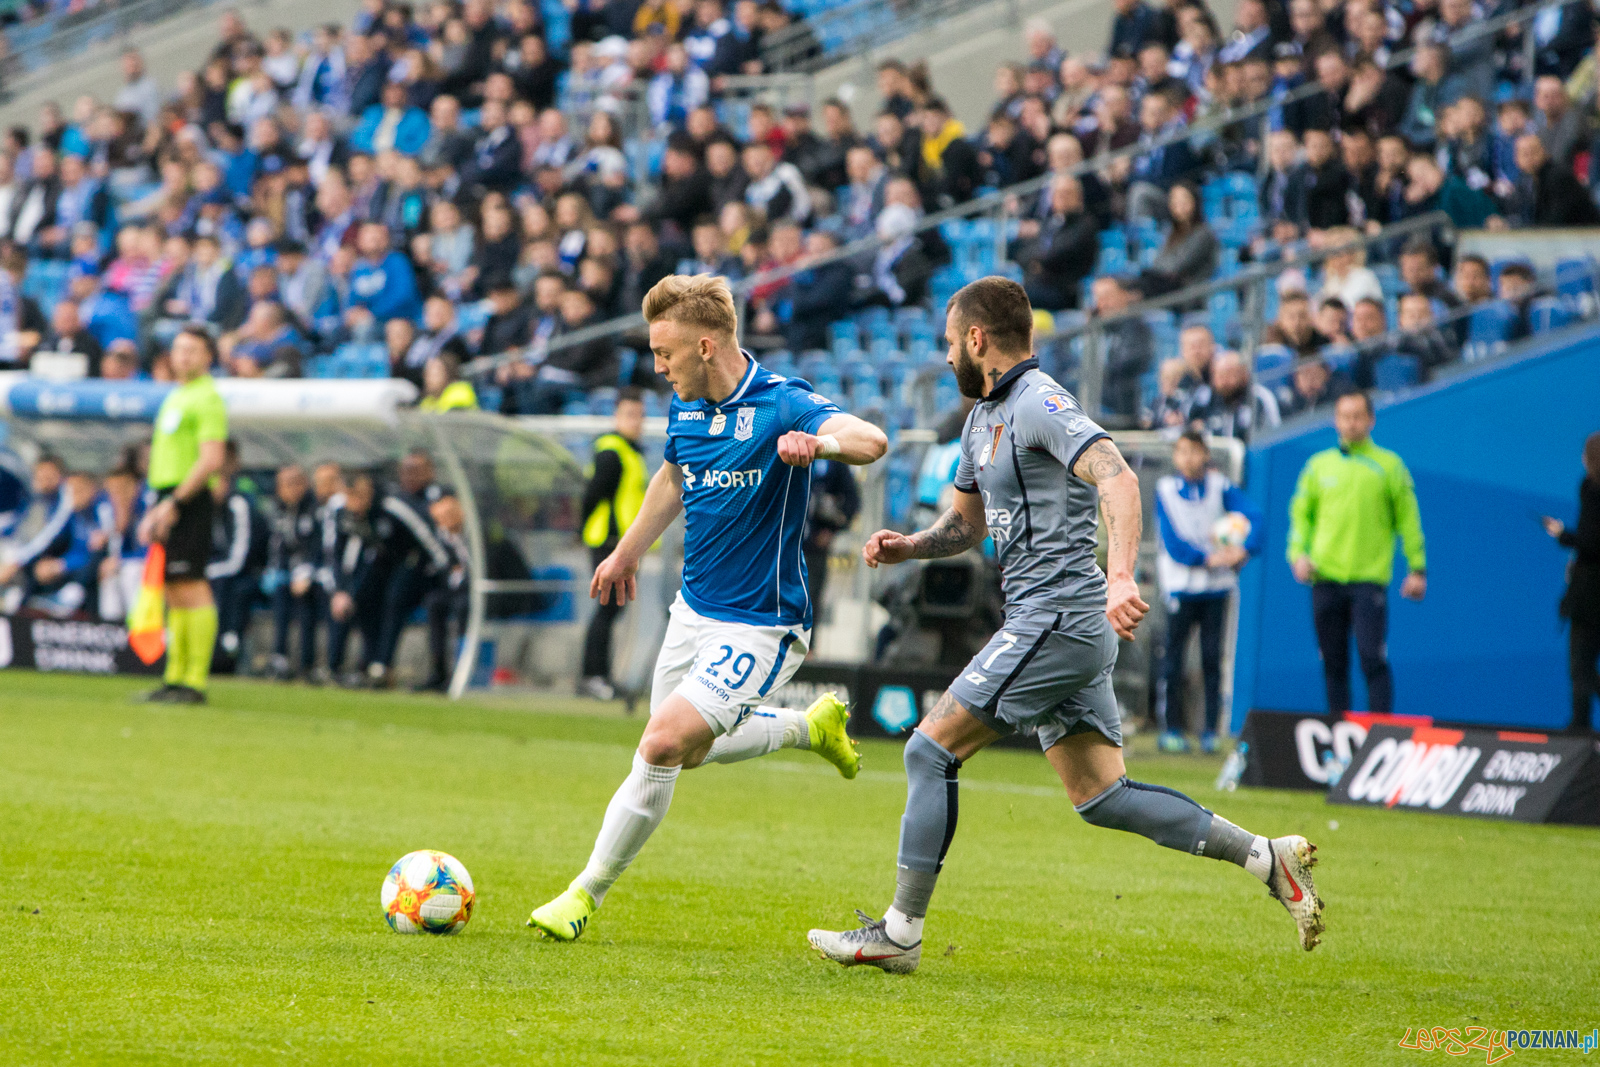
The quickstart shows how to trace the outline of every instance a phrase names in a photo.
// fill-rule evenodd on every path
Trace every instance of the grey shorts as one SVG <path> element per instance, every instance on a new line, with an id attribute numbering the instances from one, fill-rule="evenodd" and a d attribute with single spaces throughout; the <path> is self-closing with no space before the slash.
<path id="1" fill-rule="evenodd" d="M 1103 611 L 1022 614 L 1009 619 L 950 686 L 949 693 L 980 721 L 1002 735 L 1032 728 L 1046 751 L 1066 736 L 1093 730 L 1121 746 L 1120 713 L 1112 687 L 1112 672 L 1117 658 L 1117 638 Z"/>

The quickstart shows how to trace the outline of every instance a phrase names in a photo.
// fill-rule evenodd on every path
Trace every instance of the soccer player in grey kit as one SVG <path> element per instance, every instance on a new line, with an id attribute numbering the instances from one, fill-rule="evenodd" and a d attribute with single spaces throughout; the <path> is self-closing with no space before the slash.
<path id="1" fill-rule="evenodd" d="M 978 750 L 1020 727 L 1032 727 L 1080 816 L 1090 824 L 1141 834 L 1164 846 L 1238 864 L 1265 883 L 1295 919 L 1302 948 L 1314 949 L 1322 931 L 1322 904 L 1310 879 L 1316 848 L 1297 834 L 1269 839 L 1240 828 L 1172 789 L 1129 781 L 1123 764 L 1119 714 L 1111 682 L 1119 638 L 1130 640 L 1147 609 L 1132 575 L 1142 533 L 1139 482 L 1110 438 L 1032 358 L 1032 309 L 1021 285 L 993 276 L 967 285 L 950 300 L 947 312 L 948 359 L 962 393 L 977 400 L 964 428 L 954 504 L 931 528 L 908 536 L 886 530 L 873 534 L 862 550 L 868 566 L 957 555 L 992 535 L 1002 575 L 1007 614 L 1003 626 L 965 668 L 913 733 L 904 750 L 909 792 L 900 835 L 895 900 L 882 920 L 858 912 L 861 928 L 842 932 L 811 930 L 808 941 L 824 956 L 846 966 L 869 965 L 896 973 L 911 973 L 919 964 L 924 918 L 957 822 L 958 770 Z M 1106 571 L 1096 563 L 1097 506 L 1104 515 L 1108 537 Z"/>

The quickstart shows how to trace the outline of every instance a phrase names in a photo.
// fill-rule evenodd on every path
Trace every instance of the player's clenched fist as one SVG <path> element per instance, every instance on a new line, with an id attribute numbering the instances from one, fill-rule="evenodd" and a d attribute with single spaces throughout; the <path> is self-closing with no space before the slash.
<path id="1" fill-rule="evenodd" d="M 614 603 L 620 607 L 637 598 L 636 585 L 637 561 L 614 551 L 597 567 L 591 581 L 590 596 L 603 605 Z"/>
<path id="2" fill-rule="evenodd" d="M 1149 609 L 1149 605 L 1140 597 L 1137 585 L 1132 579 L 1122 579 L 1111 583 L 1108 589 L 1106 614 L 1118 636 L 1125 640 L 1133 640 L 1137 626 Z"/>
<path id="3" fill-rule="evenodd" d="M 914 559 L 915 545 L 910 537 L 890 530 L 880 530 L 869 538 L 863 548 L 863 558 L 869 567 L 875 568 L 881 564 L 891 565 Z"/>
<path id="4" fill-rule="evenodd" d="M 820 455 L 821 442 L 817 436 L 799 431 L 791 431 L 782 435 L 777 442 L 778 457 L 785 463 L 792 466 L 807 466 Z"/>

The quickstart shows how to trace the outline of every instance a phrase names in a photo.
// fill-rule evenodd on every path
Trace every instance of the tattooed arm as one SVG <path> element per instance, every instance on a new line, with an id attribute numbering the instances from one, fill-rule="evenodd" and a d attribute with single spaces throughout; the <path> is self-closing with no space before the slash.
<path id="1" fill-rule="evenodd" d="M 956 490 L 953 506 L 929 529 L 908 536 L 888 530 L 881 530 L 870 537 L 863 549 L 863 557 L 868 566 L 875 568 L 881 564 L 893 564 L 912 559 L 932 559 L 957 555 L 980 543 L 988 533 L 980 495 Z"/>
<path id="2" fill-rule="evenodd" d="M 1149 606 L 1140 597 L 1133 575 L 1142 532 L 1142 507 L 1137 477 L 1108 438 L 1103 438 L 1088 446 L 1072 469 L 1075 476 L 1097 487 L 1108 536 L 1107 560 L 1108 600 L 1106 613 L 1118 635 L 1126 640 L 1132 640 L 1134 632 Z"/>

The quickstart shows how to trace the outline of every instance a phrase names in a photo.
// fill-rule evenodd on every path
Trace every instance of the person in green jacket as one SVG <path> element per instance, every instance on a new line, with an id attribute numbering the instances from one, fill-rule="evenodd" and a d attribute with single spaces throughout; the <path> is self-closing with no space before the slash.
<path id="1" fill-rule="evenodd" d="M 1291 528 L 1287 555 L 1297 581 L 1311 585 L 1314 624 L 1323 663 L 1329 712 L 1351 711 L 1349 646 L 1352 627 L 1368 691 L 1370 711 L 1386 713 L 1392 709 L 1392 678 L 1386 655 L 1387 589 L 1392 577 L 1395 536 L 1399 534 L 1409 570 L 1400 595 L 1420 601 L 1426 593 L 1426 562 L 1419 510 L 1411 475 L 1398 455 L 1374 444 L 1370 436 L 1376 421 L 1371 401 L 1366 393 L 1352 392 L 1337 400 L 1334 419 L 1340 445 L 1313 455 L 1302 470 L 1290 508 Z"/>
<path id="2" fill-rule="evenodd" d="M 453 410 L 477 410 L 479 406 L 475 391 L 470 383 L 459 378 L 460 360 L 452 353 L 445 352 L 431 358 L 424 367 L 424 394 L 418 405 L 421 410 L 433 412 L 443 412 Z"/>

